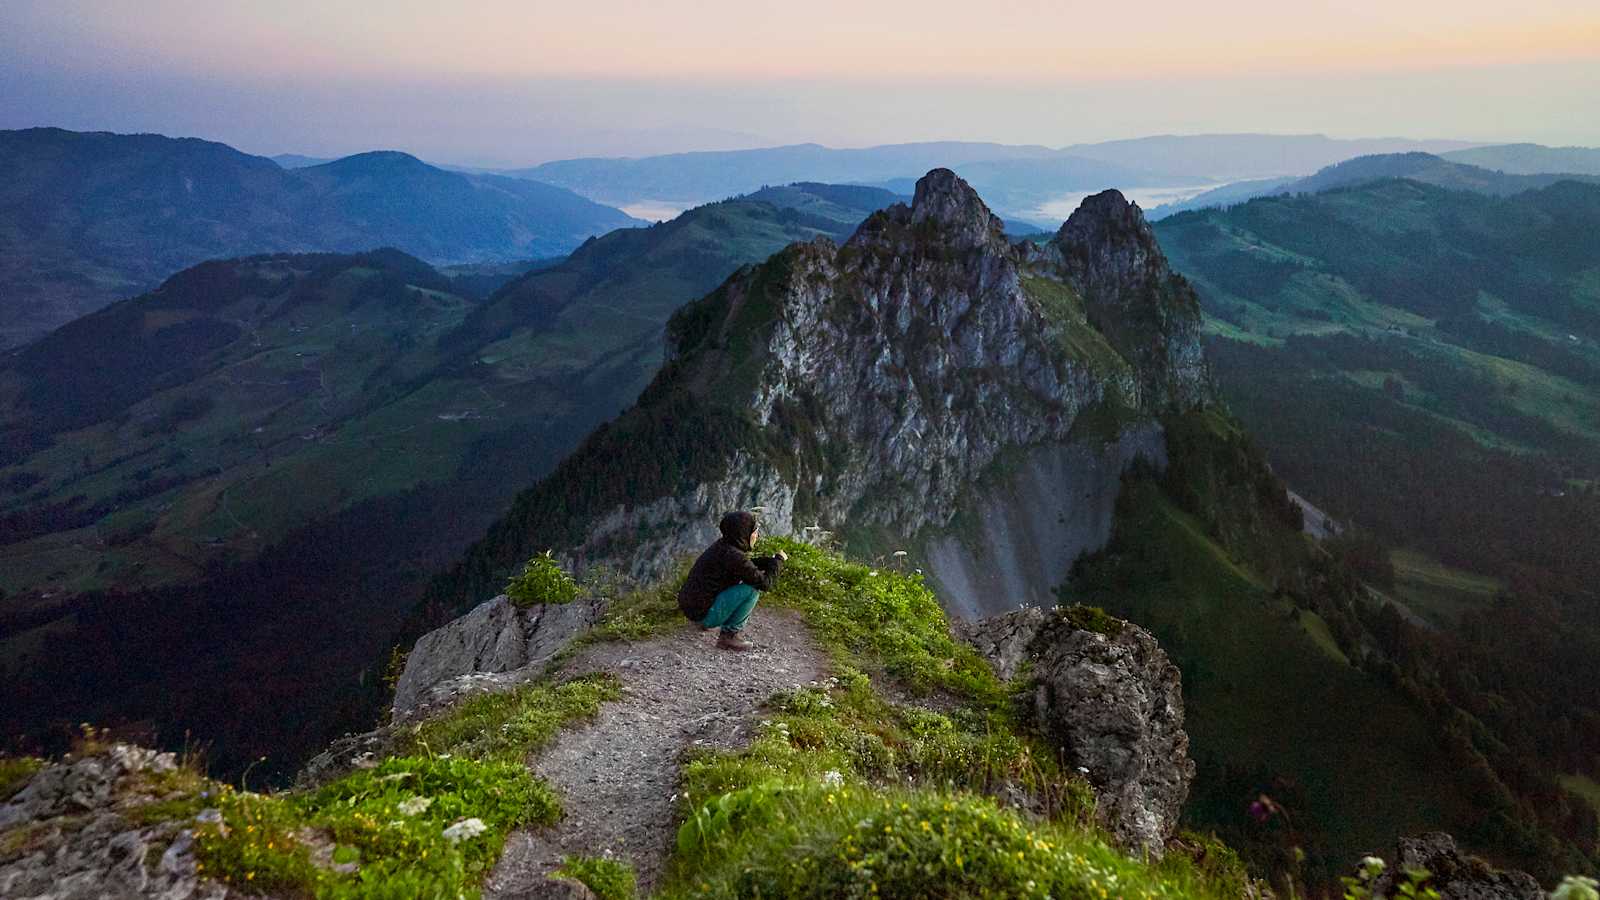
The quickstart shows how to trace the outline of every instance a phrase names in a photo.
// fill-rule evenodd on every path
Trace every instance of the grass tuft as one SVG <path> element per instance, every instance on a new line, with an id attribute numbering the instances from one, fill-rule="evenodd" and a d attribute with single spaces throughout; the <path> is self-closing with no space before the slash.
<path id="1" fill-rule="evenodd" d="M 600 900 L 632 900 L 637 894 L 636 876 L 631 866 L 626 863 L 606 857 L 567 856 L 556 873 L 557 877 L 568 878 L 582 883 Z"/>
<path id="2" fill-rule="evenodd" d="M 564 604 L 572 602 L 581 593 L 577 583 L 554 559 L 549 550 L 531 558 L 525 563 L 521 572 L 509 580 L 504 590 L 512 605 L 524 608 L 539 605 Z"/>
<path id="3" fill-rule="evenodd" d="M 465 700 L 440 717 L 420 723 L 400 744 L 401 753 L 450 753 L 482 760 L 519 764 L 544 745 L 567 723 L 593 716 L 602 703 L 620 697 L 620 683 L 610 674 L 593 674 L 558 684 L 534 683 L 510 691 L 481 694 Z"/>
<path id="4" fill-rule="evenodd" d="M 0 803 L 8 800 L 22 789 L 45 764 L 44 759 L 28 756 L 19 757 L 0 757 Z"/>
<path id="5" fill-rule="evenodd" d="M 1079 629 L 1101 634 L 1108 637 L 1114 638 L 1121 634 L 1125 625 L 1123 621 L 1112 616 L 1099 607 L 1079 604 L 1062 607 L 1061 616 L 1070 624 Z"/>

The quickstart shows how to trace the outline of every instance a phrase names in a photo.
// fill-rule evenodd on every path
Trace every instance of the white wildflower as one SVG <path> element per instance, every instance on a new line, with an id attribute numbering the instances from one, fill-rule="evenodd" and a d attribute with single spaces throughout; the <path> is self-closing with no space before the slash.
<path id="1" fill-rule="evenodd" d="M 475 817 L 461 820 L 444 829 L 442 833 L 444 838 L 456 845 L 462 841 L 477 837 L 487 831 L 487 827 L 481 819 Z"/>
<path id="2" fill-rule="evenodd" d="M 823 774 L 822 780 L 825 785 L 831 787 L 837 787 L 843 784 L 843 776 L 838 770 L 829 770 Z"/>
<path id="3" fill-rule="evenodd" d="M 433 802 L 432 798 L 414 796 L 402 801 L 398 806 L 399 812 L 406 816 L 416 816 L 427 810 Z"/>

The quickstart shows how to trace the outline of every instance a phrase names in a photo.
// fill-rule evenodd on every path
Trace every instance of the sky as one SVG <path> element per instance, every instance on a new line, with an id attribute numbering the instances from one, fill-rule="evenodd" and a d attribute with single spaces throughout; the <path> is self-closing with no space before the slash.
<path id="1" fill-rule="evenodd" d="M 542 0 L 274 0 L 0 0 L 0 129 L 50 125 L 81 130 L 144 131 L 218 139 L 250 152 L 334 156 L 376 148 L 404 149 L 436 162 L 508 167 L 583 155 L 629 155 L 809 142 L 849 147 L 920 140 L 981 140 L 1054 146 L 1152 134 L 1254 131 L 1600 146 L 1600 3 L 1595 0 L 1299 0 L 1143 0 L 1137 3 L 1071 0 L 854 0 L 553 3 Z"/>

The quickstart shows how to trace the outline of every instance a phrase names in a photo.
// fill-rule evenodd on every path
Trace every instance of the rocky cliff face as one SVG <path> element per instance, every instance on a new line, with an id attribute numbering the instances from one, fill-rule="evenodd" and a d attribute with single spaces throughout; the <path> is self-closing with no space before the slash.
<path id="1" fill-rule="evenodd" d="M 1102 616 L 1087 627 L 1069 611 L 1029 608 L 961 625 L 961 634 L 991 660 L 1001 677 L 1010 678 L 1027 671 L 1033 694 L 1033 711 L 1041 731 L 1060 749 L 1064 761 L 1077 768 L 1094 786 L 1101 823 L 1124 845 L 1159 857 L 1175 830 L 1195 772 L 1183 726 L 1184 710 L 1179 672 L 1148 632 L 1130 623 Z"/>
<path id="2" fill-rule="evenodd" d="M 1215 399 L 1198 340 L 1200 313 L 1193 291 L 1170 271 L 1138 209 L 1111 191 L 1089 200 L 1045 247 L 1010 243 L 981 199 L 954 173 L 936 169 L 919 181 L 913 203 L 875 213 L 843 247 L 824 239 L 792 246 L 764 264 L 736 274 L 715 293 L 681 311 L 668 327 L 672 358 L 636 406 L 521 501 L 468 568 L 505 568 L 535 549 L 555 548 L 578 566 L 609 565 L 641 578 L 655 576 L 711 539 L 717 515 L 730 508 L 763 506 L 768 533 L 796 533 L 812 526 L 866 537 L 887 549 L 906 548 L 932 569 L 950 608 L 976 615 L 1046 598 L 1079 553 L 1104 545 L 1121 470 L 1135 458 L 1163 462 L 1158 417 Z M 1046 499 L 1022 519 L 974 501 L 992 488 Z M 579 480 L 613 479 L 625 487 L 576 496 L 571 484 Z M 957 520 L 968 508 L 978 528 Z"/>

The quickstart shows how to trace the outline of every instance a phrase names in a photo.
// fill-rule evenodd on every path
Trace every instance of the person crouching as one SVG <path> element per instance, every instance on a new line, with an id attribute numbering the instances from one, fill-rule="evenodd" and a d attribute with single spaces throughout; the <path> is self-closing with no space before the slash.
<path id="1" fill-rule="evenodd" d="M 738 636 L 755 607 L 761 592 L 774 588 L 786 554 L 780 550 L 775 556 L 749 557 L 759 535 L 755 518 L 750 512 L 736 511 L 723 515 L 719 527 L 721 536 L 698 557 L 679 592 L 678 603 L 681 611 L 704 630 L 722 629 L 716 646 L 724 650 L 745 651 L 752 647 Z"/>

